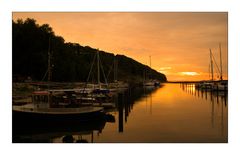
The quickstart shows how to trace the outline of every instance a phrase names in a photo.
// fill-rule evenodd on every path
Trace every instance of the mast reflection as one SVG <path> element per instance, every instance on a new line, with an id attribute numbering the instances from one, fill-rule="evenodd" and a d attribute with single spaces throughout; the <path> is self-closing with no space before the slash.
<path id="1" fill-rule="evenodd" d="M 129 117 L 132 109 L 133 109 L 135 103 L 141 99 L 146 100 L 146 108 L 148 111 L 148 105 L 149 107 L 149 113 L 152 114 L 152 93 L 153 93 L 158 90 L 157 89 L 161 88 L 161 86 L 159 87 L 143 87 L 145 88 L 138 87 L 130 89 L 127 90 L 118 94 L 117 106 L 118 116 L 118 132 L 124 132 L 124 123 L 127 123 Z M 149 104 L 147 98 L 150 98 Z"/>
<path id="2" fill-rule="evenodd" d="M 183 84 L 181 82 L 180 86 L 184 92 L 188 93 L 189 95 L 189 91 L 193 92 L 194 95 L 193 96 L 197 98 L 201 98 L 206 100 L 207 102 L 208 100 L 211 105 L 211 115 L 210 113 L 211 120 L 211 124 L 212 128 L 216 128 L 215 127 L 220 121 L 221 130 L 221 134 L 223 137 L 225 128 L 224 127 L 224 108 L 227 108 L 227 104 L 228 92 L 226 91 L 215 91 L 209 90 L 197 89 L 195 88 L 195 84 L 191 84 L 187 83 Z M 220 116 L 218 116 L 218 109 L 220 110 Z M 220 103 L 221 105 L 221 109 L 218 108 L 219 106 Z M 190 94 L 192 94 L 191 92 Z M 217 103 L 217 107 L 216 106 Z M 195 95 L 196 94 L 198 95 Z"/>

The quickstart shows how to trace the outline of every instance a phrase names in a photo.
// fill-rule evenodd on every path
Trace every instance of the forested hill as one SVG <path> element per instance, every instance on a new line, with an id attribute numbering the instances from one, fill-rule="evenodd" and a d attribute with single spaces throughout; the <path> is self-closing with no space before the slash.
<path id="1" fill-rule="evenodd" d="M 65 43 L 64 38 L 55 35 L 51 27 L 48 24 L 38 25 L 34 19 L 26 19 L 25 21 L 21 20 L 13 21 L 12 25 L 13 45 L 13 81 L 19 81 L 27 77 L 31 77 L 32 80 L 37 81 L 47 81 L 48 55 L 48 51 L 51 51 L 52 77 L 52 81 L 67 82 L 84 82 L 87 80 L 90 69 L 92 65 L 92 73 L 89 77 L 89 80 L 94 81 L 97 76 L 96 74 L 97 70 L 96 63 L 93 63 L 94 58 L 98 50 L 87 46 L 82 46 L 76 43 Z M 144 73 L 152 79 L 157 79 L 161 81 L 166 81 L 166 76 L 130 58 L 123 55 L 116 55 L 102 51 L 99 51 L 101 63 L 100 70 L 101 68 L 101 81 L 106 78 L 109 83 L 114 80 L 114 67 L 115 69 L 115 79 L 130 82 L 139 82 L 143 80 Z"/>

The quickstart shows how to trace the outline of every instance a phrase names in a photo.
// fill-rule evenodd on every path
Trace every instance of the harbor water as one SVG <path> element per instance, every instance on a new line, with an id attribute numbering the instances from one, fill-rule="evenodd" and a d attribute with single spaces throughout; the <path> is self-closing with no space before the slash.
<path id="1" fill-rule="evenodd" d="M 41 132 L 41 129 L 34 133 L 22 135 L 18 135 L 16 142 L 49 142 L 53 143 L 70 142 L 83 142 L 106 143 L 145 143 L 178 142 L 194 142 L 198 143 L 205 142 L 228 142 L 228 109 L 227 92 L 215 92 L 199 90 L 195 89 L 194 84 L 165 83 L 158 87 L 135 88 L 118 94 L 115 99 L 116 108 L 108 109 L 107 113 L 112 116 L 110 120 L 102 122 L 98 122 L 93 124 L 79 124 L 79 126 L 71 126 L 71 130 L 67 130 L 53 129 L 48 132 Z"/>

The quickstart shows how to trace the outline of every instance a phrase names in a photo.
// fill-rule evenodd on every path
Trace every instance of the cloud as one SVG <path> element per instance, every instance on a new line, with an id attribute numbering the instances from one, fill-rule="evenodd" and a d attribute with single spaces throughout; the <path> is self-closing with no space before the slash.
<path id="1" fill-rule="evenodd" d="M 169 70 L 173 68 L 171 67 L 163 67 L 159 68 L 159 70 Z"/>
<path id="2" fill-rule="evenodd" d="M 179 74 L 185 76 L 185 75 L 190 76 L 197 76 L 201 74 L 197 72 L 179 72 Z"/>

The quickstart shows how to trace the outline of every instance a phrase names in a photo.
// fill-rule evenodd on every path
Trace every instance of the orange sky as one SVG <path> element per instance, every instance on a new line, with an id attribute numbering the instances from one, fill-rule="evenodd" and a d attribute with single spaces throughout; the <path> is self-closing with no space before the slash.
<path id="1" fill-rule="evenodd" d="M 219 66 L 219 43 L 221 43 L 222 49 L 223 73 L 224 79 L 227 79 L 227 45 L 228 41 L 227 36 L 228 29 L 227 25 L 228 17 L 227 13 L 193 13 L 189 12 L 185 13 L 135 13 L 53 13 L 18 13 L 16 12 L 12 14 L 14 20 L 20 18 L 24 19 L 29 18 L 35 18 L 39 24 L 48 23 L 53 29 L 56 35 L 62 36 L 66 42 L 75 42 L 85 46 L 90 46 L 94 48 L 98 48 L 105 51 L 117 54 L 123 54 L 136 60 L 144 64 L 149 64 L 149 57 L 151 54 L 151 63 L 152 68 L 165 74 L 169 81 L 182 80 L 203 80 L 209 79 L 209 49 L 210 47 Z M 218 79 L 216 74 L 215 79 Z"/>

